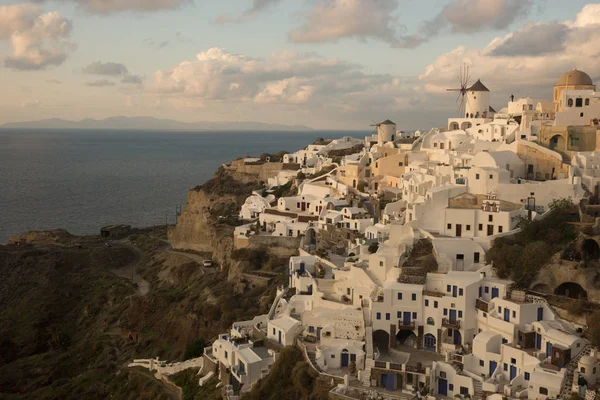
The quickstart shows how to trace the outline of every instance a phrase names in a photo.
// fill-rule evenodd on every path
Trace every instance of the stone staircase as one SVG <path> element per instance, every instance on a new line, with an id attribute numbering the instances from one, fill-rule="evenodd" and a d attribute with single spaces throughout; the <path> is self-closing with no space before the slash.
<path id="1" fill-rule="evenodd" d="M 482 382 L 474 379 L 473 380 L 474 391 L 473 400 L 484 400 L 485 396 L 482 387 Z"/>
<path id="2" fill-rule="evenodd" d="M 371 379 L 371 369 L 374 365 L 374 361 L 373 332 L 371 314 L 368 301 L 363 300 L 363 314 L 365 326 L 365 348 L 366 352 L 365 363 L 365 368 L 363 376 L 363 385 L 367 387 L 371 387 L 370 377 Z"/>
<path id="3" fill-rule="evenodd" d="M 307 349 L 307 355 L 311 364 L 318 372 L 322 372 L 316 361 L 316 353 L 312 351 L 308 351 Z"/>
<path id="4" fill-rule="evenodd" d="M 566 367 L 567 371 L 566 371 L 561 390 L 559 398 L 566 399 L 570 397 L 572 391 L 574 372 L 577 368 L 579 360 L 585 355 L 590 355 L 592 348 L 591 344 L 587 344 L 585 348 L 573 358 Z"/>

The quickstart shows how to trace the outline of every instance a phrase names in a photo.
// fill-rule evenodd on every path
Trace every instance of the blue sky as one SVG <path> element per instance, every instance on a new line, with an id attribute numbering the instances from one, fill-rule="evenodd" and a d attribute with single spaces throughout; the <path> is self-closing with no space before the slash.
<path id="1" fill-rule="evenodd" d="M 190 0 L 67 0 L 30 3 L 0 0 L 0 83 L 7 95 L 0 98 L 0 123 L 58 117 L 67 119 L 102 118 L 117 115 L 144 115 L 181 120 L 257 121 L 308 125 L 317 128 L 363 129 L 373 120 L 390 118 L 406 129 L 436 127 L 455 112 L 454 98 L 443 91 L 454 84 L 460 64 L 469 64 L 474 78 L 481 78 L 492 91 L 492 104 L 500 109 L 511 92 L 519 96 L 550 97 L 553 82 L 563 72 L 577 66 L 595 78 L 600 77 L 598 54 L 592 50 L 594 41 L 600 40 L 600 5 L 582 1 L 488 0 L 228 0 L 224 1 Z M 125 66 L 117 73 L 109 73 L 115 65 Z M 258 11 L 243 14 L 255 5 Z"/>

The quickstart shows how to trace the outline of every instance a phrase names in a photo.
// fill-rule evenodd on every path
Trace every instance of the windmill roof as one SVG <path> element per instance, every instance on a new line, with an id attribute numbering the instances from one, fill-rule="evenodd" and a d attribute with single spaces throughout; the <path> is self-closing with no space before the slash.
<path id="1" fill-rule="evenodd" d="M 479 92 L 488 91 L 489 93 L 489 89 L 479 80 L 478 80 L 467 90 L 472 91 L 481 91 Z"/>
<path id="2" fill-rule="evenodd" d="M 388 119 L 380 123 L 380 125 L 395 125 L 395 123 L 391 121 Z"/>

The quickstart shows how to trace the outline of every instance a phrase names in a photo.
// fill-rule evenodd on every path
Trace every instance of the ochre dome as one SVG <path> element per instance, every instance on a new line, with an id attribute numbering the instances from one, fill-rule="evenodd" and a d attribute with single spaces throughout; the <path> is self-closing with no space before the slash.
<path id="1" fill-rule="evenodd" d="M 575 69 L 562 75 L 558 80 L 555 86 L 593 86 L 593 82 L 589 75 L 582 71 Z"/>

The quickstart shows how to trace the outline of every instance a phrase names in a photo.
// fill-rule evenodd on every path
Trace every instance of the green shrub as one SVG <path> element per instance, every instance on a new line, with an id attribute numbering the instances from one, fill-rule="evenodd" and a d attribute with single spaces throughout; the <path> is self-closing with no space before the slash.
<path id="1" fill-rule="evenodd" d="M 206 346 L 205 342 L 201 337 L 188 345 L 187 346 L 185 350 L 183 358 L 185 360 L 183 361 L 187 360 L 200 357 L 203 353 L 204 349 Z"/>

